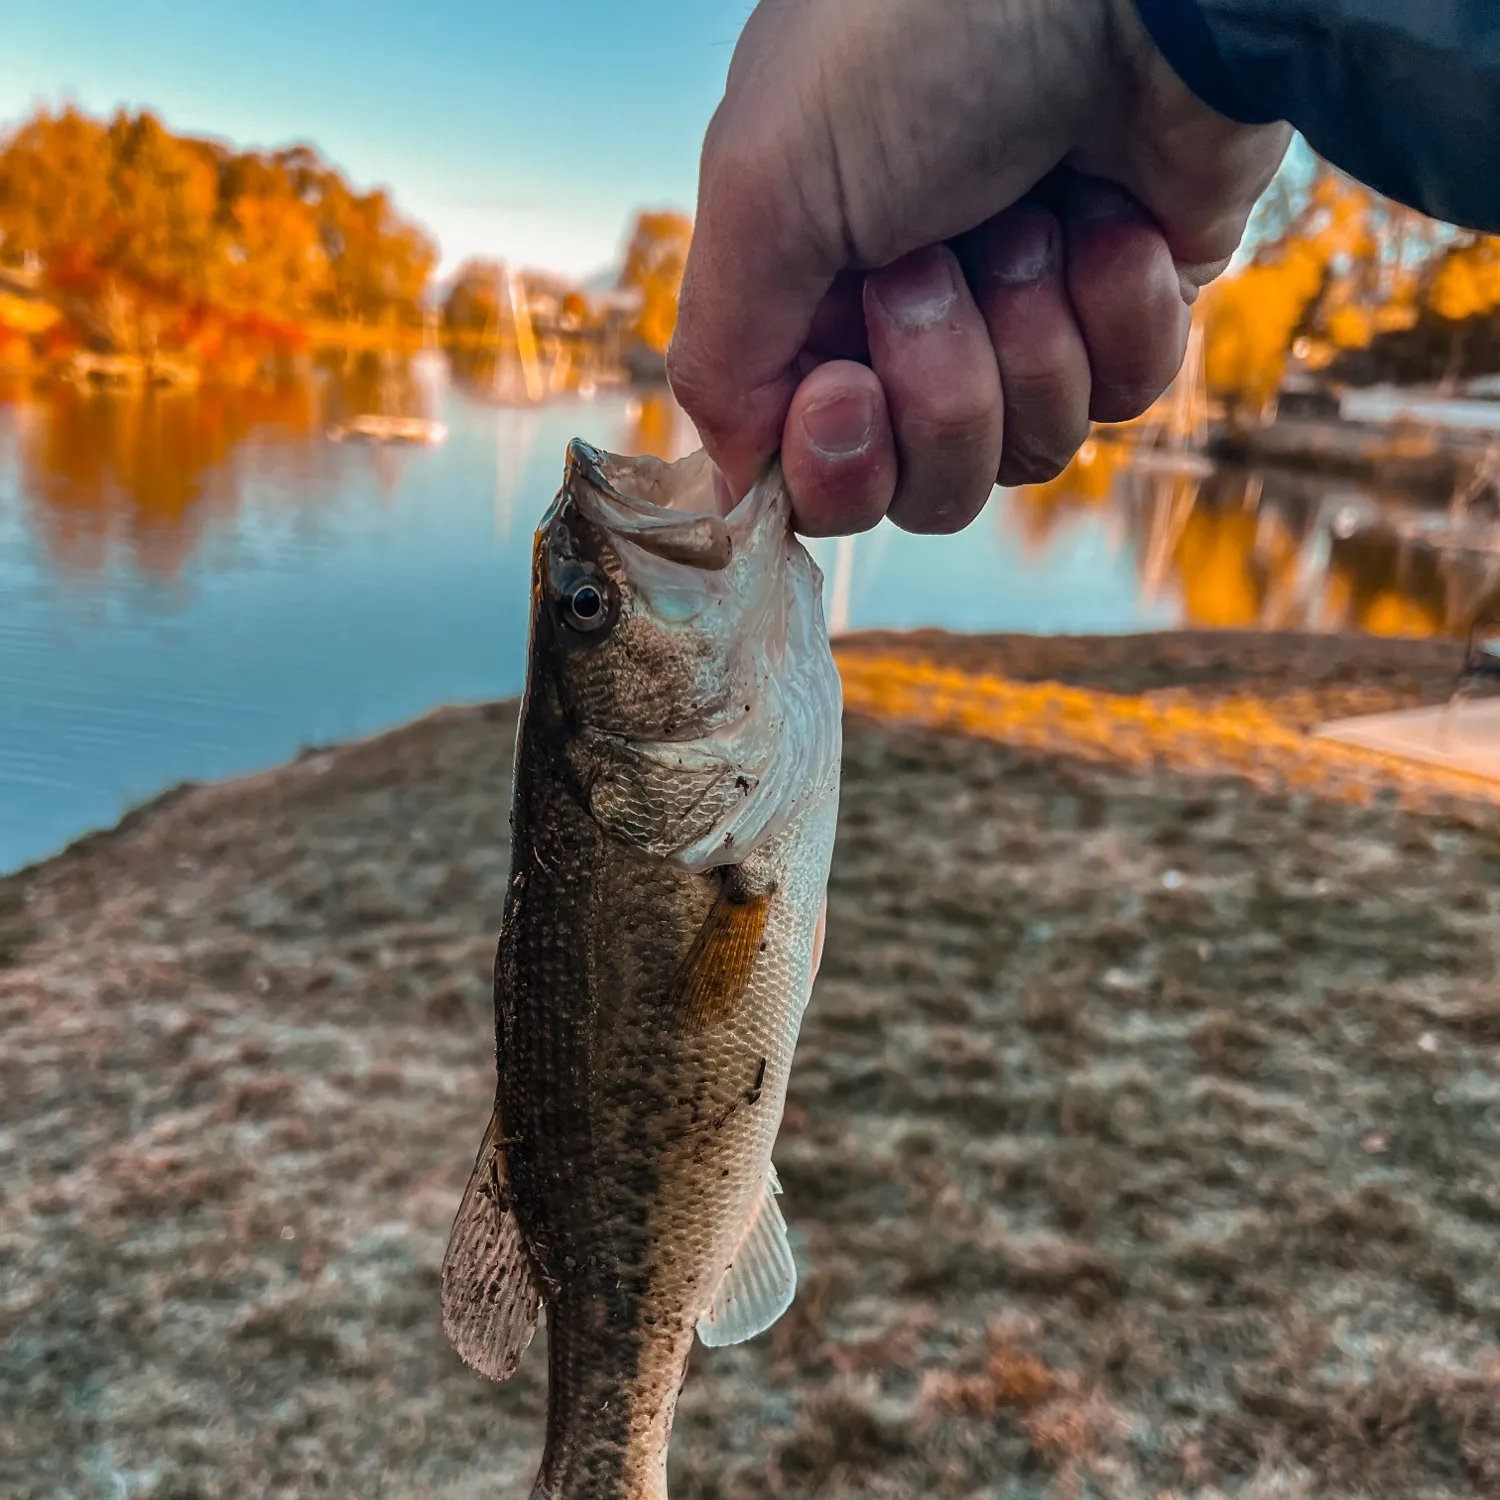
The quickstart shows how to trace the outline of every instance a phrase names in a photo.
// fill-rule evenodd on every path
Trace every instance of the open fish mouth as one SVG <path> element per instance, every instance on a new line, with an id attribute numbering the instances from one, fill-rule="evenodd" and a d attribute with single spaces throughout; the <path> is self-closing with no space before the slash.
<path id="1" fill-rule="evenodd" d="M 649 457 L 616 457 L 576 437 L 568 446 L 564 484 L 539 530 L 538 566 L 550 568 L 545 585 L 560 602 L 585 567 L 611 595 L 609 623 L 592 638 L 600 648 L 573 653 L 574 638 L 558 634 L 547 644 L 574 717 L 574 753 L 593 818 L 615 839 L 693 873 L 736 863 L 779 836 L 837 781 L 840 686 L 822 622 L 822 575 L 794 534 L 785 481 L 776 462 L 727 515 L 717 514 L 716 469 L 703 451 L 673 463 Z"/>
<path id="2" fill-rule="evenodd" d="M 648 457 L 622 457 L 606 454 L 577 437 L 569 443 L 563 492 L 572 497 L 581 515 L 613 536 L 664 560 L 707 571 L 724 571 L 759 530 L 758 523 L 768 510 L 775 508 L 780 486 L 757 484 L 726 517 L 718 514 L 712 462 L 702 450 L 672 463 Z"/>

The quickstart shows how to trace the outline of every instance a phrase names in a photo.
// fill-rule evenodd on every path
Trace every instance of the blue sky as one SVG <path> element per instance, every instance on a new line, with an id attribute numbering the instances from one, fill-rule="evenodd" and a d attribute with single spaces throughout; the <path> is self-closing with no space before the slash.
<path id="1" fill-rule="evenodd" d="M 518 263 L 588 274 L 614 259 L 630 214 L 639 206 L 692 208 L 700 137 L 721 92 L 735 39 L 751 7 L 750 0 L 555 0 L 551 3 L 360 0 L 5 0 L 0 52 L 0 122 L 13 123 L 39 103 L 74 102 L 92 112 L 148 104 L 174 128 L 264 147 L 309 140 L 361 185 L 389 184 L 403 208 L 430 228 L 443 245 L 445 269 L 468 253 L 505 254 Z"/>

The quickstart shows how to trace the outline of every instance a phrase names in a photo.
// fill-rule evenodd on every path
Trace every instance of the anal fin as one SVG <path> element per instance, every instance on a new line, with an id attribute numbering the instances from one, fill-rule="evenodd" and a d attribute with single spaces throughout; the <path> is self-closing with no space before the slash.
<path id="1" fill-rule="evenodd" d="M 536 1330 L 541 1299 L 507 1191 L 505 1156 L 500 1142 L 498 1116 L 493 1113 L 455 1219 L 443 1265 L 441 1296 L 444 1329 L 452 1345 L 467 1364 L 493 1380 L 504 1380 L 514 1373 Z"/>
<path id="2" fill-rule="evenodd" d="M 787 1227 L 775 1197 L 780 1190 L 773 1167 L 762 1190 L 761 1198 L 709 1309 L 697 1323 L 697 1334 L 707 1347 L 719 1347 L 744 1342 L 771 1327 L 789 1307 L 796 1293 L 797 1273 L 787 1234 Z"/>

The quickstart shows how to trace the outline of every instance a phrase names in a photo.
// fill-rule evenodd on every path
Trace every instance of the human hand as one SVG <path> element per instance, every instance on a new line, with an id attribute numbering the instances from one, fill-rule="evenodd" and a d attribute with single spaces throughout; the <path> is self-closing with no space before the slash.
<path id="1" fill-rule="evenodd" d="M 1142 413 L 1170 382 L 1184 354 L 1191 300 L 1234 254 L 1251 208 L 1283 157 L 1290 133 L 1284 126 L 1243 127 L 1217 116 L 1183 87 L 1125 0 L 763 0 L 748 20 L 704 144 L 696 224 L 668 366 L 673 389 L 738 497 L 779 447 L 800 530 L 815 535 L 861 532 L 886 515 L 909 531 L 958 531 L 981 511 L 994 484 L 1037 482 L 1060 472 L 1087 435 L 1090 420 L 1121 421 Z"/>

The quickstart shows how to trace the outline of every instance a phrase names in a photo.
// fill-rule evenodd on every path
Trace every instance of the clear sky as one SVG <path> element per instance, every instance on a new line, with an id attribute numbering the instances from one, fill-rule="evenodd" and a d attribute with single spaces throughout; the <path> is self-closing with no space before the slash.
<path id="1" fill-rule="evenodd" d="M 95 114 L 123 105 L 152 107 L 175 129 L 263 148 L 309 140 L 362 187 L 388 185 L 402 208 L 438 236 L 447 270 L 466 254 L 484 253 L 582 275 L 614 260 L 631 213 L 640 206 L 692 209 L 701 134 L 720 95 L 735 39 L 751 7 L 750 0 L 209 0 L 4 0 L 0 42 L 0 122 L 12 124 L 36 105 L 73 102 Z"/>

